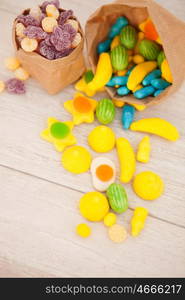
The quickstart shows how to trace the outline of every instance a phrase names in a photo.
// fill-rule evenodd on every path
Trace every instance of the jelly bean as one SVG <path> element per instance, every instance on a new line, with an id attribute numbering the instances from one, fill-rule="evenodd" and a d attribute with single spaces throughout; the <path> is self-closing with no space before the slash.
<path id="1" fill-rule="evenodd" d="M 107 86 L 111 86 L 112 87 L 116 85 L 122 86 L 127 84 L 128 78 L 128 76 L 114 76 L 116 77 L 112 77 L 111 79 L 107 84 Z"/>
<path id="2" fill-rule="evenodd" d="M 160 90 L 156 90 L 153 95 L 155 97 L 156 97 L 161 94 L 164 90 L 162 89 Z"/>
<path id="3" fill-rule="evenodd" d="M 117 94 L 121 96 L 124 96 L 129 94 L 130 92 L 130 90 L 125 86 L 123 86 L 117 89 Z"/>
<path id="4" fill-rule="evenodd" d="M 155 90 L 153 86 L 149 85 L 151 86 L 147 86 L 141 89 L 136 91 L 135 93 L 134 91 L 134 96 L 138 99 L 142 99 L 147 97 L 148 96 L 153 94 Z"/>
<path id="5" fill-rule="evenodd" d="M 142 84 L 145 86 L 150 85 L 152 80 L 158 78 L 162 77 L 161 76 L 161 71 L 158 69 L 155 70 L 150 73 L 143 79 Z"/>
<path id="6" fill-rule="evenodd" d="M 151 84 L 154 88 L 162 90 L 160 89 L 164 89 L 171 85 L 170 83 L 165 80 L 161 78 L 157 79 L 153 79 L 151 82 Z"/>
<path id="7" fill-rule="evenodd" d="M 112 39 L 109 39 L 105 40 L 105 41 L 98 44 L 97 49 L 98 54 L 102 54 L 101 53 L 109 51 L 111 42 L 112 42 Z"/>
<path id="8" fill-rule="evenodd" d="M 127 24 L 128 26 L 128 22 L 127 18 L 123 17 L 119 17 L 116 22 L 117 23 L 114 23 L 109 32 L 108 37 L 112 39 L 113 38 L 117 35 L 120 34 L 122 28 L 126 26 Z"/>
<path id="9" fill-rule="evenodd" d="M 167 60 L 165 58 L 161 64 L 162 78 L 163 78 L 170 83 L 174 82 L 173 81 L 173 79 L 169 64 Z"/>
<path id="10" fill-rule="evenodd" d="M 121 119 L 123 126 L 124 129 L 128 129 L 130 126 L 130 125 L 133 121 L 135 113 L 135 108 L 133 106 L 129 105 L 125 105 L 123 108 L 122 113 L 122 119 Z"/>

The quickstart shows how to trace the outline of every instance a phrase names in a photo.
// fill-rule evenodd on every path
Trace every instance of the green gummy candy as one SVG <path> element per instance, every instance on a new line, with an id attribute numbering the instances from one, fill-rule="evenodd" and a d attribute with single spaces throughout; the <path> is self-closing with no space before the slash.
<path id="1" fill-rule="evenodd" d="M 93 72 L 91 71 L 93 70 L 88 70 L 84 75 L 85 82 L 88 84 L 89 82 L 93 80 L 94 76 Z"/>
<path id="2" fill-rule="evenodd" d="M 50 129 L 50 132 L 53 137 L 57 139 L 62 139 L 66 137 L 69 133 L 70 132 L 70 128 L 64 123 L 60 122 L 57 122 L 53 124 L 52 125 Z"/>

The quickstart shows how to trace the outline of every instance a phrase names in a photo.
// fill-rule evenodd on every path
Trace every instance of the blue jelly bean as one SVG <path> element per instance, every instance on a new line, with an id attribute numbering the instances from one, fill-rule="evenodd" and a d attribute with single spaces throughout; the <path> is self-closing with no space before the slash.
<path id="1" fill-rule="evenodd" d="M 122 112 L 122 119 L 121 117 L 122 124 L 124 129 L 128 129 L 133 121 L 135 113 L 135 108 L 133 106 L 129 105 L 124 105 Z"/>
<path id="2" fill-rule="evenodd" d="M 161 70 L 157 69 L 151 72 L 143 79 L 142 84 L 145 86 L 150 85 L 152 80 L 158 78 L 162 77 L 161 76 Z"/>
<path id="3" fill-rule="evenodd" d="M 153 79 L 151 82 L 151 84 L 154 88 L 162 90 L 160 89 L 164 89 L 171 85 L 170 83 L 165 80 L 161 78 L 157 79 Z"/>
<path id="4" fill-rule="evenodd" d="M 113 38 L 117 35 L 119 35 L 123 27 L 126 27 L 124 26 L 128 25 L 128 20 L 124 17 L 119 17 L 116 22 L 111 28 L 109 32 L 108 37 L 112 39 Z"/>
<path id="5" fill-rule="evenodd" d="M 156 97 L 164 91 L 163 89 L 159 90 L 156 90 L 153 95 L 155 96 L 153 97 Z"/>
<path id="6" fill-rule="evenodd" d="M 129 94 L 130 92 L 130 90 L 125 86 L 121 87 L 117 89 L 117 94 L 121 96 L 124 96 Z"/>
<path id="7" fill-rule="evenodd" d="M 114 87 L 115 85 L 113 78 L 111 78 L 107 84 L 105 85 L 109 87 Z"/>
<path id="8" fill-rule="evenodd" d="M 134 69 L 135 65 L 133 66 L 127 71 L 126 76 L 129 76 L 132 70 Z"/>
<path id="9" fill-rule="evenodd" d="M 101 53 L 109 51 L 111 42 L 112 42 L 112 39 L 109 39 L 105 40 L 105 41 L 98 44 L 97 49 L 98 54 L 102 54 Z"/>
<path id="10" fill-rule="evenodd" d="M 134 96 L 138 99 L 142 99 L 148 96 L 153 94 L 155 92 L 155 88 L 154 87 L 150 85 L 150 86 L 145 87 L 140 89 L 135 92 L 134 91 Z"/>
<path id="11" fill-rule="evenodd" d="M 114 76 L 116 77 L 112 77 L 108 83 L 105 85 L 112 87 L 116 85 L 120 85 L 121 86 L 126 85 L 128 80 L 128 76 Z"/>

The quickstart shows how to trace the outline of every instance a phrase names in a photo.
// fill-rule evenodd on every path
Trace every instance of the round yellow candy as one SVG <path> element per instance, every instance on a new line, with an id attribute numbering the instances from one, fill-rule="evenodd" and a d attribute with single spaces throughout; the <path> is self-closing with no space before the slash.
<path id="1" fill-rule="evenodd" d="M 25 26 L 21 23 L 17 23 L 16 26 L 16 33 L 17 37 L 23 38 L 24 36 L 25 38 L 24 29 L 25 31 Z"/>
<path id="2" fill-rule="evenodd" d="M 137 175 L 136 176 L 133 182 L 133 188 L 136 194 L 141 198 L 145 200 L 153 200 L 159 197 L 163 193 L 164 189 L 164 185 L 163 181 L 160 177 L 160 176 L 150 171 L 146 171 L 142 172 Z"/>
<path id="3" fill-rule="evenodd" d="M 104 218 L 107 214 L 109 210 L 109 204 L 107 199 L 104 195 L 99 192 L 88 192 L 90 193 L 86 193 L 80 200 L 79 209 L 80 207 L 80 212 L 84 218 L 88 219 L 86 220 L 97 222 L 103 220 Z"/>
<path id="4" fill-rule="evenodd" d="M 5 87 L 5 83 L 4 82 L 0 80 L 0 93 L 4 91 Z"/>
<path id="5" fill-rule="evenodd" d="M 104 218 L 104 222 L 105 226 L 109 227 L 115 224 L 117 219 L 116 215 L 113 213 L 108 213 Z"/>
<path id="6" fill-rule="evenodd" d="M 79 32 L 77 33 L 76 34 L 74 38 L 71 46 L 73 47 L 71 48 L 76 48 L 80 43 L 82 39 L 82 37 L 80 33 Z"/>
<path id="7" fill-rule="evenodd" d="M 83 223 L 79 224 L 78 224 L 76 228 L 76 233 L 80 236 L 84 238 L 86 238 L 91 235 L 91 229 L 87 224 Z"/>
<path id="8" fill-rule="evenodd" d="M 63 152 L 62 159 L 62 164 L 64 168 L 70 172 L 77 174 L 79 174 L 88 171 L 89 167 L 90 169 L 91 159 L 92 161 L 91 155 L 86 148 L 85 148 L 81 146 L 73 146 L 69 148 L 68 148 Z"/>
<path id="9" fill-rule="evenodd" d="M 5 59 L 5 64 L 6 68 L 12 71 L 16 70 L 20 65 L 20 64 L 19 60 L 15 57 L 9 57 Z"/>
<path id="10" fill-rule="evenodd" d="M 20 67 L 14 71 L 16 72 L 14 73 L 16 78 L 20 80 L 24 80 L 23 81 L 28 79 L 29 78 L 29 74 L 26 70 L 21 67 Z"/>
<path id="11" fill-rule="evenodd" d="M 94 151 L 99 152 L 101 153 L 110 151 L 114 148 L 115 144 L 115 135 L 112 129 L 106 126 L 102 125 L 95 127 L 90 133 L 88 137 L 88 142 L 91 147 Z"/>
<path id="12" fill-rule="evenodd" d="M 46 13 L 48 17 L 52 17 L 56 19 L 58 19 L 60 12 L 59 14 L 59 10 L 56 8 L 56 6 L 52 4 L 48 4 L 46 7 Z"/>
<path id="13" fill-rule="evenodd" d="M 53 17 L 45 17 L 42 21 L 42 27 L 44 31 L 49 33 L 53 32 L 54 27 L 58 25 L 56 24 L 58 24 L 56 19 Z"/>
<path id="14" fill-rule="evenodd" d="M 23 40 L 22 38 L 21 45 L 22 49 L 27 52 L 32 52 L 36 50 L 38 46 L 38 41 L 35 39 L 31 39 L 27 37 L 26 36 Z"/>
<path id="15" fill-rule="evenodd" d="M 117 224 L 115 224 L 109 228 L 108 231 L 109 238 L 114 242 L 116 243 L 120 243 L 124 241 L 127 237 L 127 232 L 125 228 L 121 225 Z"/>

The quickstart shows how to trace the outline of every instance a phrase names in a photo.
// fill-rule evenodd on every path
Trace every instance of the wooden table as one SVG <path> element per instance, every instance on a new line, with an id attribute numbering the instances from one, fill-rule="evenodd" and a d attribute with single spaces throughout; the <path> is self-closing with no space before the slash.
<path id="1" fill-rule="evenodd" d="M 125 185 L 129 198 L 129 208 L 126 213 L 118 217 L 118 222 L 130 230 L 130 219 L 136 206 L 141 205 L 149 209 L 150 214 L 147 220 L 146 227 L 140 236 L 136 238 L 129 237 L 124 244 L 114 244 L 107 238 L 107 230 L 102 223 L 89 224 L 92 228 L 92 236 L 84 241 L 75 234 L 75 226 L 79 223 L 84 221 L 78 210 L 78 202 L 83 193 L 92 190 L 91 177 L 90 173 L 74 176 L 63 169 L 60 162 L 61 154 L 56 152 L 50 144 L 40 139 L 39 134 L 46 126 L 46 120 L 50 115 L 61 120 L 70 120 L 70 115 L 61 107 L 64 101 L 73 97 L 74 87 L 70 86 L 56 96 L 49 96 L 39 85 L 35 80 L 31 79 L 27 82 L 27 92 L 25 96 L 10 95 L 5 92 L 0 95 L 0 276 L 31 277 L 43 276 L 62 277 L 151 277 L 166 277 L 185 276 L 185 203 L 184 198 L 185 192 L 184 183 L 185 173 L 184 169 L 185 155 L 184 130 L 184 116 L 185 84 L 177 93 L 161 104 L 136 114 L 136 119 L 151 117 L 162 117 L 176 125 L 180 131 L 181 139 L 175 143 L 171 143 L 156 136 L 151 136 L 152 150 L 151 161 L 146 165 L 137 163 L 137 172 L 144 170 L 151 170 L 161 175 L 165 183 L 165 194 L 159 199 L 152 202 L 141 200 L 134 193 L 129 184 Z M 0 76 L 4 81 L 13 75 L 3 67 L 4 58 L 14 53 L 11 38 L 12 21 L 24 8 L 29 7 L 34 3 L 41 1 L 28 0 L 22 1 L 0 0 L 0 34 L 1 38 L 0 55 L 1 59 Z M 74 0 L 62 0 L 64 8 L 71 8 L 84 25 L 89 15 L 100 5 L 100 1 Z M 118 109 L 115 122 L 111 125 L 117 136 L 128 137 L 135 149 L 143 134 L 125 131 L 121 128 L 120 119 L 121 113 Z M 180 18 L 185 20 L 185 6 L 182 0 L 173 1 L 157 0 Z M 79 144 L 87 147 L 87 136 L 91 129 L 99 123 L 89 125 L 83 124 L 73 129 Z M 113 159 L 118 167 L 116 150 L 105 155 Z M 101 4 L 112 2 L 107 0 L 101 0 Z M 98 95 L 96 99 L 100 99 L 103 95 Z"/>

